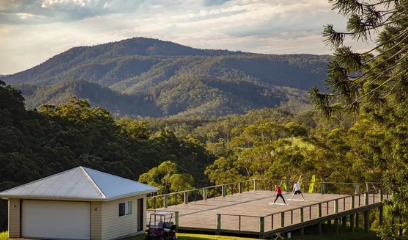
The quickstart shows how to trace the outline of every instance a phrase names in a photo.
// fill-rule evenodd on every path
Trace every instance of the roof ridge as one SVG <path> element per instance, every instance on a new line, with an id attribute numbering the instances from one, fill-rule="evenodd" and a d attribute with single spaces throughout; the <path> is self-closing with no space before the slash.
<path id="1" fill-rule="evenodd" d="M 43 178 L 38 179 L 24 184 L 13 187 L 13 188 L 2 191 L 3 192 L 5 192 L 13 190 L 17 188 L 23 187 L 28 185 L 31 184 L 47 179 L 52 177 L 60 175 L 67 172 L 72 171 L 78 168 L 82 168 L 80 167 L 77 167 L 73 168 L 66 170 L 62 172 L 56 173 Z"/>
<path id="2" fill-rule="evenodd" d="M 150 186 L 147 184 L 141 183 L 138 181 L 122 177 L 115 175 L 105 172 L 104 172 L 97 170 L 85 167 L 83 168 L 87 169 L 91 169 L 90 170 L 98 172 L 104 174 L 109 175 L 113 177 L 126 180 L 138 183 L 143 185 L 147 185 Z"/>
<path id="3" fill-rule="evenodd" d="M 85 167 L 80 166 L 80 168 L 84 173 L 85 175 L 91 183 L 101 195 L 104 198 L 106 198 L 105 194 L 103 192 L 93 180 L 89 175 L 85 169 L 83 168 Z"/>

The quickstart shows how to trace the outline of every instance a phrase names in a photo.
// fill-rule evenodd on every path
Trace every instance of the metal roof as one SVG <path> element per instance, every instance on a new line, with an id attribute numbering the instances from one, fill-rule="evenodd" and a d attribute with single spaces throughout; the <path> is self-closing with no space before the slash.
<path id="1" fill-rule="evenodd" d="M 110 200 L 124 197 L 132 195 L 152 193 L 158 191 L 158 188 L 120 177 L 106 173 L 83 167 L 79 167 L 69 170 L 41 179 L 1 192 L 0 193 L 0 197 L 5 198 L 31 198 L 54 199 L 71 199 L 94 200 Z"/>

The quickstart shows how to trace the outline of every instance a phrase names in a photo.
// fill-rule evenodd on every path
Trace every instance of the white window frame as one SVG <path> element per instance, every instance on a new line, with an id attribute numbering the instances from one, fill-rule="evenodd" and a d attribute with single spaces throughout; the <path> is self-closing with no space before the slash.
<path id="1" fill-rule="evenodd" d="M 120 204 L 125 204 L 125 214 L 121 216 L 119 214 L 121 213 L 117 214 L 120 216 L 118 217 L 123 217 L 129 215 L 133 214 L 132 213 L 132 201 L 128 201 L 124 202 L 120 202 L 119 205 L 120 206 Z M 120 209 L 120 207 L 118 208 Z"/>

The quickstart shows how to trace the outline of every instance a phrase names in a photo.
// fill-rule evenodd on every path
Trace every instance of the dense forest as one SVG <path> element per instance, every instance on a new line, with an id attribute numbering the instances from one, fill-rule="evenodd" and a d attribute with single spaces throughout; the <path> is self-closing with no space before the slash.
<path id="1" fill-rule="evenodd" d="M 0 191 L 18 185 L 68 169 L 81 165 L 158 186 L 161 193 L 190 189 L 207 185 L 231 182 L 239 180 L 257 178 L 263 179 L 292 178 L 301 174 L 308 180 L 314 174 L 317 181 L 339 181 L 344 182 L 377 181 L 382 177 L 381 167 L 374 167 L 367 157 L 373 144 L 370 128 L 374 127 L 369 120 L 348 115 L 337 115 L 328 120 L 314 111 L 296 115 L 284 110 L 267 108 L 259 110 L 253 110 L 243 115 L 233 115 L 218 117 L 194 117 L 182 118 L 178 117 L 137 120 L 126 118 L 116 120 L 108 111 L 99 107 L 91 107 L 87 101 L 73 98 L 69 102 L 58 105 L 43 105 L 37 110 L 26 110 L 21 92 L 2 83 L 0 89 L 0 180 Z M 5 228 L 6 204 L 3 200 L 0 210 L 1 222 Z M 366 145 L 360 144 L 363 138 Z"/>
<path id="2" fill-rule="evenodd" d="M 219 116 L 246 112 L 252 109 L 261 109 L 267 107 L 279 107 L 296 112 L 311 109 L 306 90 L 315 85 L 322 86 L 330 56 L 301 54 L 293 55 L 273 55 L 233 52 L 221 50 L 199 50 L 169 42 L 144 38 L 133 38 L 128 40 L 88 47 L 79 47 L 68 50 L 31 69 L 2 78 L 5 82 L 21 89 L 26 100 L 28 108 L 35 108 L 47 103 L 56 105 L 68 101 L 71 96 L 86 99 L 94 106 L 103 107 L 115 114 L 123 116 L 127 115 L 133 118 L 167 116 Z"/>

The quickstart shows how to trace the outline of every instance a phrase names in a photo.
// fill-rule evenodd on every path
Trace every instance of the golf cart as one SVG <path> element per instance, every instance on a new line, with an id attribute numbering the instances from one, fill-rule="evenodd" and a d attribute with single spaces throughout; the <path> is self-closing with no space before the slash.
<path id="1" fill-rule="evenodd" d="M 147 234 L 145 240 L 173 240 L 177 239 L 176 234 L 176 225 L 171 221 L 173 216 L 173 214 L 168 212 L 155 212 L 150 214 L 150 219 L 149 226 L 146 232 Z"/>

